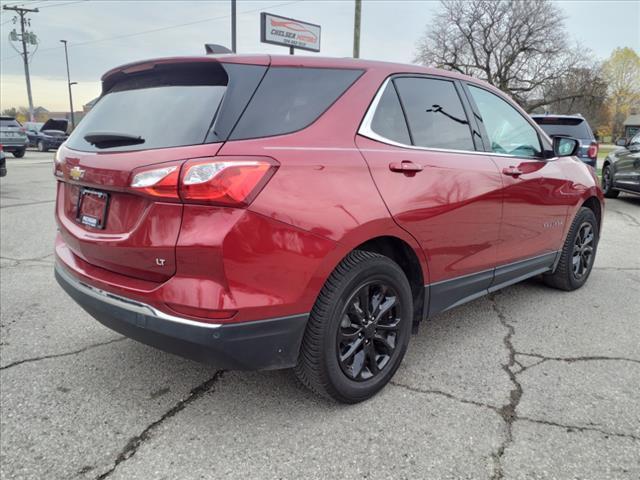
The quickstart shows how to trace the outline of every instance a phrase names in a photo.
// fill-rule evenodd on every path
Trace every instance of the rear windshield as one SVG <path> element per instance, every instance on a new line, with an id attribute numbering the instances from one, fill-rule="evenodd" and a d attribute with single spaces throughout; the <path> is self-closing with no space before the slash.
<path id="1" fill-rule="evenodd" d="M 592 133 L 587 123 L 584 119 L 576 118 L 541 117 L 534 117 L 534 121 L 539 124 L 542 129 L 550 136 L 567 136 L 580 139 L 592 139 L 593 137 Z"/>
<path id="2" fill-rule="evenodd" d="M 264 137 L 294 132 L 309 126 L 341 96 L 363 72 L 358 70 L 318 68 L 282 67 L 272 67 L 267 72 L 255 94 L 231 135 L 232 140 Z"/>
<path id="3" fill-rule="evenodd" d="M 223 69 L 217 64 L 180 67 L 179 71 L 155 72 L 138 74 L 116 83 L 95 105 L 74 131 L 67 143 L 70 148 L 83 151 L 123 151 L 142 150 L 199 144 L 203 143 L 213 122 L 227 87 L 227 76 Z M 140 136 L 144 141 L 138 144 L 101 148 L 96 147 L 84 139 L 87 134 L 104 133 Z"/>
<path id="4" fill-rule="evenodd" d="M 20 124 L 14 119 L 0 119 L 0 127 L 20 127 Z"/>

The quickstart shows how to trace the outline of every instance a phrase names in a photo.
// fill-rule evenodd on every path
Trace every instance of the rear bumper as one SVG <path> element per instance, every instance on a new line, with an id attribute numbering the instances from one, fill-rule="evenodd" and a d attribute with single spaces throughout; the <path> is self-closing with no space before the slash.
<path id="1" fill-rule="evenodd" d="M 308 318 L 307 314 L 265 320 L 227 324 L 214 324 L 194 321 L 164 313 L 147 304 L 113 294 L 89 285 L 79 280 L 58 263 L 55 267 L 55 277 L 63 289 L 85 310 L 102 324 L 115 331 L 147 345 L 197 361 L 226 369 L 253 370 L 289 368 L 296 364 L 300 346 Z"/>
<path id="2" fill-rule="evenodd" d="M 64 141 L 64 140 L 44 139 L 42 139 L 43 142 L 46 148 L 52 149 L 56 149 L 60 147 Z M 38 141 L 34 142 L 37 146 Z"/>
<path id="3" fill-rule="evenodd" d="M 16 141 L 11 140 L 6 143 L 2 143 L 4 151 L 7 152 L 13 152 L 25 149 L 27 147 L 28 143 L 29 142 L 25 140 L 23 141 L 20 140 Z"/>

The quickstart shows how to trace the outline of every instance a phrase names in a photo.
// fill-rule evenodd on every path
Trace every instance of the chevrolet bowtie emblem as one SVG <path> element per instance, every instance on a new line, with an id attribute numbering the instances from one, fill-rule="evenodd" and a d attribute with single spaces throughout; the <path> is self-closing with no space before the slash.
<path id="1" fill-rule="evenodd" d="M 82 178 L 85 172 L 86 171 L 82 169 L 77 166 L 75 166 L 70 170 L 69 175 L 73 180 L 78 180 Z"/>

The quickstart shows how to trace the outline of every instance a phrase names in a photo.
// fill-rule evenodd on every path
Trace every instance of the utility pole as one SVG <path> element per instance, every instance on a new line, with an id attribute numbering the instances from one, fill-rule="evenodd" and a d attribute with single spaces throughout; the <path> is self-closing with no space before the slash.
<path id="1" fill-rule="evenodd" d="M 22 45 L 22 51 L 21 55 L 23 59 L 26 80 L 29 108 L 30 121 L 34 122 L 34 111 L 31 87 L 29 69 L 29 62 L 27 46 L 27 40 L 34 45 L 36 37 L 32 37 L 30 33 L 25 32 L 25 25 L 27 24 L 26 13 L 36 13 L 40 11 L 37 8 L 33 9 L 21 8 L 16 6 L 10 7 L 4 4 L 3 9 L 14 11 L 20 16 L 20 22 L 21 32 L 20 37 Z"/>
<path id="2" fill-rule="evenodd" d="M 354 58 L 359 58 L 360 52 L 360 36 L 361 16 L 361 12 L 362 0 L 355 0 L 354 30 L 353 55 Z"/>
<path id="3" fill-rule="evenodd" d="M 70 107 L 72 130 L 75 129 L 75 125 L 74 110 L 72 98 L 72 91 L 71 86 L 77 82 L 72 83 L 70 79 L 69 64 L 67 46 L 67 40 L 60 40 L 64 45 L 66 64 L 68 83 L 68 88 Z"/>
<path id="4" fill-rule="evenodd" d="M 231 0 L 231 27 L 232 45 L 231 49 L 234 54 L 237 52 L 236 43 L 236 0 Z"/>

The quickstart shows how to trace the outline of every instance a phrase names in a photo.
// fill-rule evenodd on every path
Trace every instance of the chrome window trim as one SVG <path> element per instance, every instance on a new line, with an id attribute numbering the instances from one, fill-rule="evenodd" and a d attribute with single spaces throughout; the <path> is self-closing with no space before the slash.
<path id="1" fill-rule="evenodd" d="M 222 324 L 199 322 L 165 313 L 147 304 L 114 294 L 87 284 L 74 277 L 57 263 L 54 270 L 70 285 L 77 290 L 100 301 L 119 308 L 143 315 L 155 317 L 155 318 L 185 325 L 214 329 L 221 327 Z"/>
<path id="2" fill-rule="evenodd" d="M 551 161 L 557 159 L 557 157 L 547 159 L 535 157 L 529 157 L 521 156 L 476 150 L 469 150 L 449 149 L 430 147 L 424 147 L 409 145 L 394 141 L 379 134 L 372 130 L 371 124 L 379 103 L 386 88 L 393 79 L 390 75 L 379 88 L 364 117 L 357 132 L 357 134 L 376 141 L 389 145 L 414 150 L 431 152 L 458 153 L 477 155 L 524 159 L 529 159 L 541 161 Z M 452 82 L 455 79 L 447 79 Z M 416 77 L 421 75 L 412 75 Z"/>

